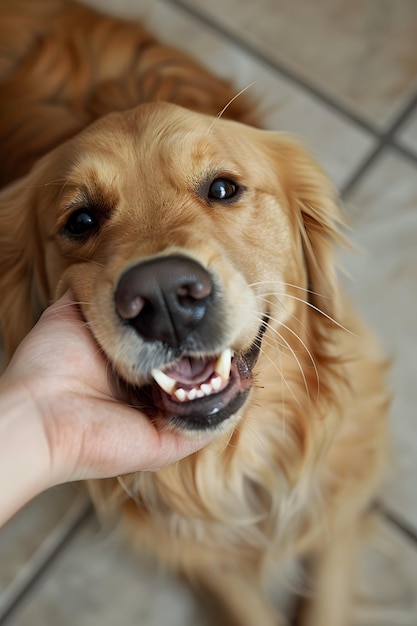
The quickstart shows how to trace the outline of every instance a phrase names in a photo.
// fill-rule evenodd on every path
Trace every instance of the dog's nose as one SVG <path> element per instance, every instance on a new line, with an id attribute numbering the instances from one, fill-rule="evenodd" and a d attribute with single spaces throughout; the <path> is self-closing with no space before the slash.
<path id="1" fill-rule="evenodd" d="M 162 341 L 175 348 L 182 346 L 190 332 L 202 324 L 207 312 L 213 292 L 213 284 L 209 273 L 196 261 L 180 255 L 171 255 L 142 262 L 127 270 L 120 279 L 115 294 L 116 309 L 121 319 L 129 323 L 144 339 Z"/>

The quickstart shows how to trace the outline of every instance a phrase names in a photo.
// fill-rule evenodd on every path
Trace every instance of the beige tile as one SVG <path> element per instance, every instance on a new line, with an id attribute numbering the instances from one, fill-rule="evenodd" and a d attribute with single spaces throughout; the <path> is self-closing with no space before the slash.
<path id="1" fill-rule="evenodd" d="M 112 14 L 130 19 L 140 18 L 149 11 L 151 10 L 153 0 L 119 0 L 115 3 L 114 0 L 82 0 L 84 5 L 85 4 L 89 5 L 99 10 Z"/>
<path id="2" fill-rule="evenodd" d="M 404 124 L 400 130 L 397 138 L 401 144 L 410 150 L 414 152 L 417 157 L 417 107 L 413 113 Z"/>
<path id="3" fill-rule="evenodd" d="M 178 582 L 156 572 L 155 568 L 143 562 L 120 544 L 115 537 L 107 537 L 101 533 L 93 520 L 86 525 L 59 560 L 55 562 L 44 583 L 37 588 L 29 599 L 15 614 L 8 626 L 31 626 L 35 625 L 50 626 L 114 626 L 119 623 L 125 626 L 189 626 L 205 626 L 204 616 L 200 614 L 195 601 L 189 591 Z"/>
<path id="4" fill-rule="evenodd" d="M 417 530 L 417 386 L 416 382 L 417 362 L 417 325 L 416 321 L 417 297 L 417 168 L 411 163 L 393 153 L 387 152 L 376 164 L 349 199 L 348 206 L 355 231 L 353 238 L 363 249 L 363 253 L 345 258 L 345 263 L 352 277 L 347 286 L 361 310 L 377 331 L 393 363 L 391 375 L 391 385 L 394 396 L 390 423 L 395 445 L 394 471 L 390 486 L 385 495 L 386 502 L 402 517 Z"/>
<path id="5" fill-rule="evenodd" d="M 49 490 L 32 501 L 4 526 L 0 531 L 0 551 L 1 557 L 0 580 L 0 589 L 4 588 L 7 583 L 12 580 L 19 571 L 25 561 L 28 561 L 54 526 L 60 521 L 65 513 L 70 507 L 77 495 L 76 488 L 67 485 Z"/>
<path id="6" fill-rule="evenodd" d="M 0 531 L 0 618 L 6 612 L 28 583 L 50 557 L 66 536 L 69 530 L 89 505 L 83 492 L 69 484 L 49 490 L 32 501 L 9 521 Z"/>
<path id="7" fill-rule="evenodd" d="M 357 579 L 354 618 L 354 626 L 414 626 L 417 622 L 417 552 L 416 545 L 410 541 L 397 530 L 395 526 L 381 520 L 377 525 L 371 539 L 367 542 L 362 553 L 360 561 L 359 575 Z"/>
<path id="8" fill-rule="evenodd" d="M 304 141 L 315 155 L 336 185 L 340 187 L 347 181 L 355 166 L 368 152 L 374 143 L 371 137 L 323 105 L 313 97 L 284 78 L 273 72 L 265 65 L 256 61 L 252 56 L 237 49 L 233 44 L 202 24 L 162 1 L 156 0 L 151 5 L 148 1 L 135 4 L 133 15 L 142 14 L 149 29 L 163 41 L 187 52 L 219 75 L 234 81 L 240 90 L 252 85 L 247 93 L 260 103 L 263 123 L 266 128 L 294 133 Z M 109 2 L 94 0 L 94 5 L 109 6 Z M 124 10 L 124 14 L 128 15 L 129 11 Z"/>
<path id="9" fill-rule="evenodd" d="M 119 623 L 125 626 L 210 626 L 204 611 L 186 587 L 145 561 L 141 560 L 113 536 L 107 537 L 100 532 L 95 521 L 90 520 L 69 547 L 53 565 L 45 578 L 15 612 L 6 626 L 75 626 L 113 626 Z M 389 524 L 381 523 L 364 550 L 361 559 L 360 575 L 357 579 L 354 626 L 414 626 L 416 617 L 417 579 L 417 553 L 414 547 Z"/>
<path id="10" fill-rule="evenodd" d="M 417 68 L 416 40 L 417 24 L 417 3 L 413 0 L 325 0 L 288 2 L 284 0 L 258 0 L 254 2 L 243 2 L 239 0 L 183 0 L 183 4 L 196 8 L 220 26 L 226 28 L 241 40 L 251 45 L 273 62 L 279 63 L 371 123 L 384 126 L 397 114 L 416 86 Z"/>

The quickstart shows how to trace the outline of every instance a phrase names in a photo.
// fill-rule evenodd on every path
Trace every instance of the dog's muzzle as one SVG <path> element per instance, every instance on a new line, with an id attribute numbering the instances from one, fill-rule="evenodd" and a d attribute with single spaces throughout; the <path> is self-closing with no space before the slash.
<path id="1" fill-rule="evenodd" d="M 216 426 L 238 411 L 245 401 L 252 383 L 251 369 L 256 361 L 267 322 L 263 322 L 256 338 L 250 349 L 244 354 L 236 354 L 229 348 L 218 351 L 224 330 L 222 324 L 221 296 L 215 282 L 207 270 L 194 260 L 182 255 L 171 255 L 147 260 L 128 269 L 121 277 L 115 295 L 116 310 L 121 320 L 136 332 L 142 340 L 167 347 L 168 353 L 176 356 L 169 362 L 151 370 L 152 384 L 136 391 L 144 406 L 149 405 L 150 396 L 159 416 L 167 417 L 172 425 L 189 430 L 202 430 Z"/>

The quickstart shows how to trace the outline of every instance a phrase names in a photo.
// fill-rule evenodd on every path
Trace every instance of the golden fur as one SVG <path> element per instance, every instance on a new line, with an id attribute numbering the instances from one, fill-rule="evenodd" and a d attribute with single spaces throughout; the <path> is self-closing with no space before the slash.
<path id="1" fill-rule="evenodd" d="M 127 332 L 114 311 L 114 292 L 123 273 L 139 261 L 182 254 L 209 271 L 220 291 L 222 336 L 214 340 L 213 355 L 230 346 L 237 355 L 245 353 L 256 338 L 261 320 L 269 318 L 248 399 L 236 413 L 218 425 L 215 441 L 198 453 L 158 472 L 92 482 L 89 489 L 99 509 L 121 518 L 136 542 L 194 583 L 220 596 L 228 617 L 221 623 L 245 626 L 277 624 L 277 618 L 260 587 L 269 562 L 293 556 L 309 560 L 317 593 L 302 616 L 304 625 L 339 626 L 349 623 L 349 588 L 354 574 L 348 565 L 354 552 L 360 522 L 378 486 L 386 449 L 384 370 L 375 344 L 338 288 L 333 248 L 339 243 L 341 218 L 332 186 L 302 147 L 284 135 L 255 129 L 256 116 L 247 100 L 237 98 L 224 113 L 234 121 L 214 117 L 235 94 L 232 87 L 211 75 L 182 54 L 161 45 L 139 26 L 101 15 L 77 4 L 39 0 L 2 1 L 0 24 L 0 67 L 2 182 L 6 186 L 0 196 L 0 322 L 10 355 L 46 306 L 70 286 L 93 333 L 121 380 L 131 386 L 148 382 L 153 353 L 144 340 Z M 68 237 L 64 227 L 75 208 L 92 204 L 100 226 L 94 236 L 81 240 Z M 201 191 L 202 180 L 231 177 L 244 191 L 231 203 L 210 199 Z"/>

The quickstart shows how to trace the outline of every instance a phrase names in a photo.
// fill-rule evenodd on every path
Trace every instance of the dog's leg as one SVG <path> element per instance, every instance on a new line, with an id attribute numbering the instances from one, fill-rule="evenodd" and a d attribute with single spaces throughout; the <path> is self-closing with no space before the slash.
<path id="1" fill-rule="evenodd" d="M 358 528 L 354 524 L 343 533 L 332 539 L 330 543 L 324 548 L 321 554 L 316 554 L 309 566 L 309 582 L 312 589 L 310 597 L 301 602 L 299 613 L 296 620 L 296 626 L 347 626 L 351 625 L 353 586 L 356 578 L 355 572 L 358 556 Z"/>

